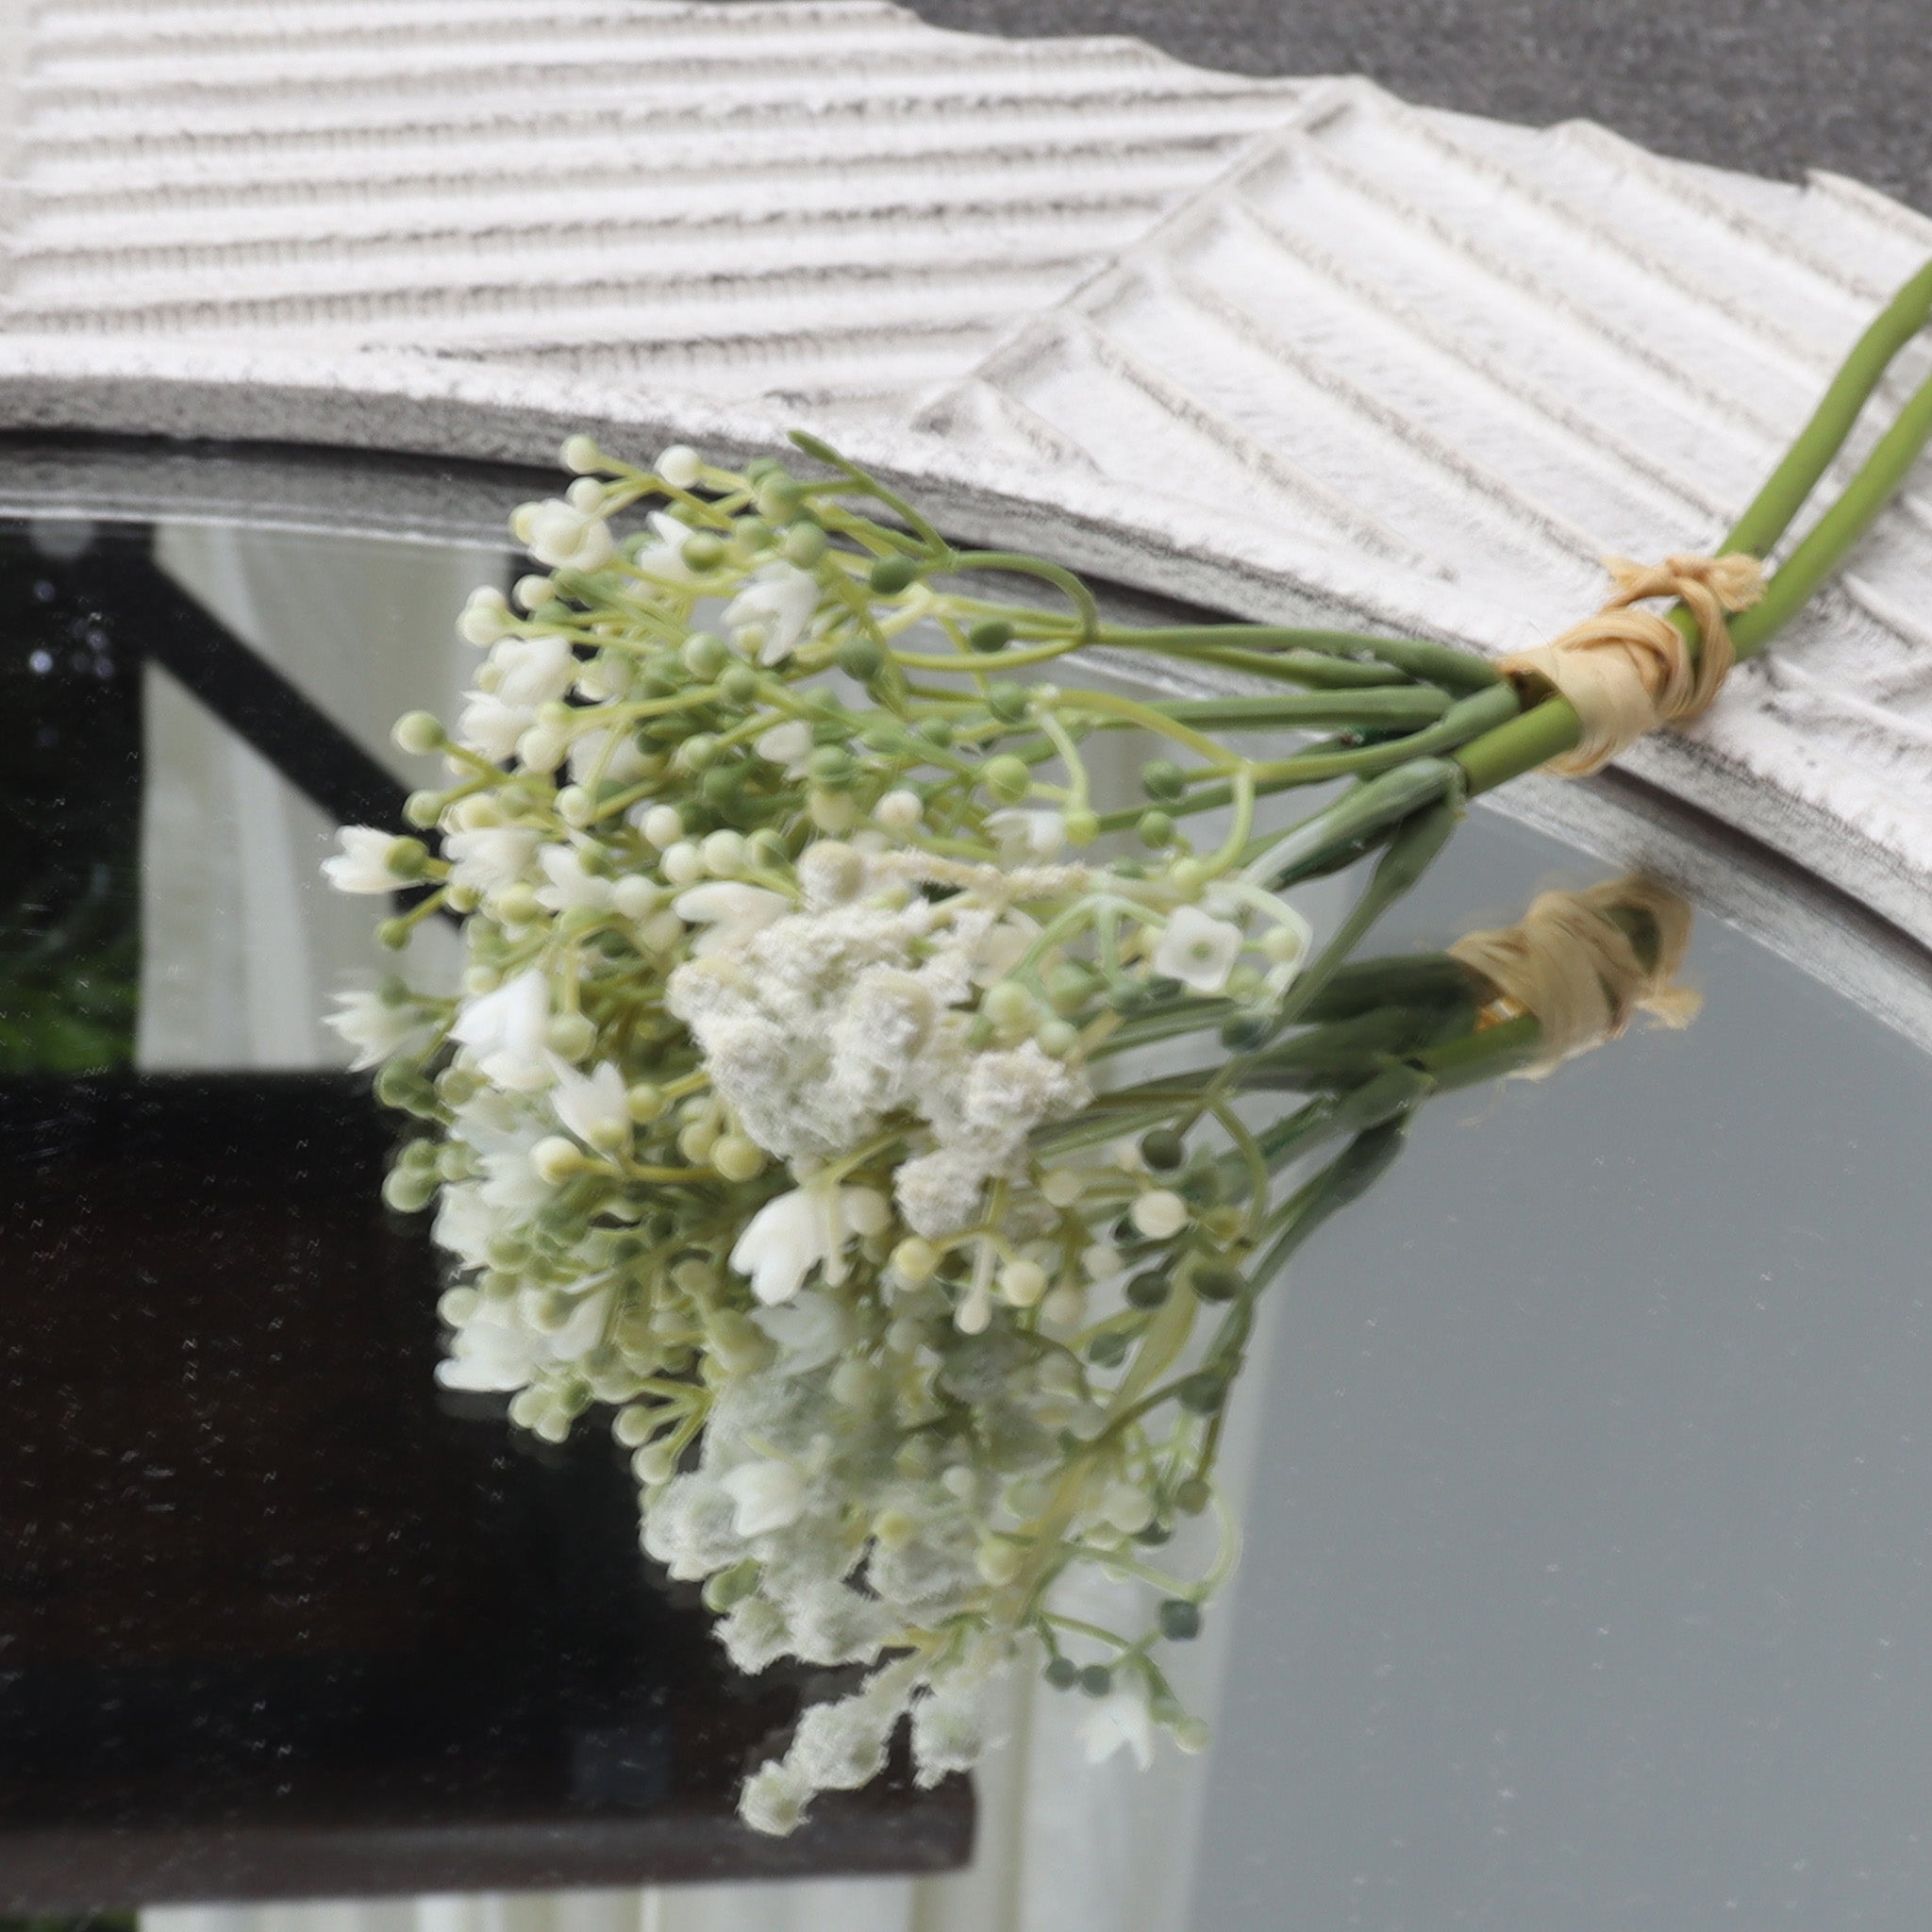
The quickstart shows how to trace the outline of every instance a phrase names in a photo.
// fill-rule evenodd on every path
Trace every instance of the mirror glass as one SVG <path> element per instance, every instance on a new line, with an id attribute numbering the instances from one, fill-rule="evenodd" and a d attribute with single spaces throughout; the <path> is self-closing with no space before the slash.
<path id="1" fill-rule="evenodd" d="M 1020 1681 L 1002 1707 L 1008 1741 L 974 1776 L 919 1792 L 901 1767 L 785 1841 L 755 1839 L 732 1816 L 736 1783 L 794 1714 L 807 1674 L 740 1677 L 709 1638 L 709 1613 L 642 1557 L 625 1458 L 594 1427 L 557 1449 L 509 1429 L 500 1401 L 438 1391 L 435 1252 L 377 1196 L 391 1127 L 321 1017 L 335 991 L 378 974 L 369 908 L 321 881 L 339 822 L 390 823 L 421 768 L 387 738 L 403 710 L 453 711 L 477 659 L 451 627 L 469 590 L 516 575 L 507 549 L 258 525 L 237 515 L 92 522 L 68 503 L 0 533 L 0 1273 L 8 1439 L 0 1507 L 0 1905 L 24 1913 L 137 1906 L 151 1927 L 200 1932 L 347 1911 L 341 1932 L 505 1923 L 616 1932 L 980 1929 L 1215 1932 L 1257 1926 L 1923 1925 L 1932 1894 L 1922 1794 L 1932 1775 L 1932 1652 L 1923 1636 L 1932 1535 L 1932 1439 L 1925 1313 L 1932 1059 L 1843 992 L 1838 971 L 1699 913 L 1686 972 L 1705 1004 L 1688 1031 L 1636 1030 L 1545 1079 L 1474 1089 L 1431 1106 L 1387 1179 L 1318 1235 L 1272 1291 L 1229 1420 L 1224 1463 L 1242 1524 L 1242 1562 L 1185 1657 L 1185 1696 L 1214 1726 L 1205 1754 L 1089 1763 L 1079 1696 Z M 1574 847 L 1480 808 L 1380 940 L 1427 951 L 1610 870 Z M 455 972 L 455 934 L 430 923 L 413 950 L 425 974 Z"/>

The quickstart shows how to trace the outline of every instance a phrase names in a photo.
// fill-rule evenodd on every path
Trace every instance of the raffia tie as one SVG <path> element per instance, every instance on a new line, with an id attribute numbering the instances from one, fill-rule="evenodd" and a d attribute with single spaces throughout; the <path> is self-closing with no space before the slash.
<path id="1" fill-rule="evenodd" d="M 1640 1009 L 1673 1029 L 1688 1025 L 1702 1005 L 1696 991 L 1674 982 L 1688 948 L 1692 918 L 1691 908 L 1673 891 L 1642 876 L 1631 875 L 1580 891 L 1551 891 L 1539 895 L 1519 925 L 1470 933 L 1448 951 L 1495 987 L 1500 1019 L 1532 1013 L 1540 1023 L 1542 1051 L 1524 1074 L 1541 1078 L 1562 1061 L 1620 1035 Z M 1640 915 L 1656 929 L 1656 954 L 1647 965 L 1616 912 Z"/>
<path id="2" fill-rule="evenodd" d="M 1693 717 L 1709 705 L 1736 660 L 1725 617 L 1760 600 L 1767 585 L 1760 560 L 1743 552 L 1721 556 L 1674 555 L 1650 567 L 1616 556 L 1604 559 L 1618 591 L 1597 612 L 1541 646 L 1507 657 L 1498 666 L 1507 677 L 1541 679 L 1571 703 L 1583 725 L 1579 743 L 1546 768 L 1568 776 L 1594 772 L 1657 725 Z M 1653 596 L 1679 599 L 1690 608 L 1697 624 L 1701 646 L 1694 659 L 1681 633 L 1659 613 L 1635 607 Z"/>

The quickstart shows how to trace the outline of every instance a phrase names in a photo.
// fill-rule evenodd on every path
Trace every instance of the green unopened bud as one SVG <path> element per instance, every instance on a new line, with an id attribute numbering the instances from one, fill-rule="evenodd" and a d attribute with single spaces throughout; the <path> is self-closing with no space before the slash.
<path id="1" fill-rule="evenodd" d="M 1047 1684 L 1055 1690 L 1064 1691 L 1072 1689 L 1079 1680 L 1080 1669 L 1073 1660 L 1063 1656 L 1056 1656 L 1046 1665 L 1042 1674 Z"/>
<path id="2" fill-rule="evenodd" d="M 797 568 L 813 570 L 824 556 L 829 545 L 825 531 L 813 522 L 797 522 L 787 530 L 781 548 L 784 558 Z"/>
<path id="3" fill-rule="evenodd" d="M 669 1103 L 661 1089 L 650 1083 L 641 1083 L 628 1088 L 626 1094 L 626 1107 L 632 1120 L 640 1124 L 647 1124 L 661 1119 L 668 1110 Z"/>
<path id="4" fill-rule="evenodd" d="M 1179 800 L 1186 789 L 1186 776 L 1181 767 L 1172 759 L 1159 758 L 1147 761 L 1141 768 L 1141 776 L 1142 788 L 1150 797 L 1166 802 Z"/>
<path id="5" fill-rule="evenodd" d="M 1038 1028 L 1035 1037 L 1041 1050 L 1055 1058 L 1062 1058 L 1074 1051 L 1079 1041 L 1079 1030 L 1065 1019 L 1055 1017 L 1042 1022 Z"/>
<path id="6" fill-rule="evenodd" d="M 715 681 L 722 695 L 728 703 L 746 708 L 756 700 L 759 688 L 758 675 L 750 664 L 740 661 L 727 666 Z"/>
<path id="7" fill-rule="evenodd" d="M 1196 1414 L 1211 1415 L 1219 1411 L 1225 1402 L 1227 1391 L 1227 1382 L 1225 1376 L 1210 1371 L 1198 1371 L 1182 1378 L 1175 1388 L 1176 1398 L 1184 1407 Z"/>
<path id="8" fill-rule="evenodd" d="M 1140 1145 L 1141 1155 L 1149 1167 L 1157 1171 L 1167 1172 L 1178 1169 L 1186 1158 L 1185 1143 L 1181 1135 L 1174 1129 L 1164 1127 L 1152 1130 L 1142 1137 Z"/>
<path id="9" fill-rule="evenodd" d="M 755 497 L 755 506 L 759 515 L 775 526 L 787 525 L 796 517 L 805 501 L 804 487 L 794 478 L 780 472 L 770 475 L 758 484 Z"/>
<path id="10" fill-rule="evenodd" d="M 1162 1635 L 1172 1641 L 1189 1641 L 1198 1636 L 1202 1625 L 1201 1612 L 1195 1603 L 1180 1598 L 1170 1598 L 1159 1605 L 1158 1621 Z"/>
<path id="11" fill-rule="evenodd" d="M 1088 809 L 1076 809 L 1064 813 L 1063 820 L 1067 840 L 1072 846 L 1082 849 L 1091 845 L 1100 835 L 1101 822 L 1097 814 Z"/>
<path id="12" fill-rule="evenodd" d="M 1117 1367 L 1124 1360 L 1131 1345 L 1128 1336 L 1117 1330 L 1107 1330 L 1092 1338 L 1087 1348 L 1088 1358 L 1095 1365 L 1104 1368 Z"/>
<path id="13" fill-rule="evenodd" d="M 1030 695 L 1024 686 L 1009 680 L 1002 680 L 990 685 L 985 695 L 988 707 L 995 717 L 1006 723 L 1017 723 L 1026 715 L 1030 702 Z"/>
<path id="14" fill-rule="evenodd" d="M 733 525 L 733 536 L 749 551 L 757 553 L 771 547 L 776 541 L 776 534 L 769 523 L 758 516 L 744 516 L 736 520 Z"/>
<path id="15" fill-rule="evenodd" d="M 541 918 L 545 909 L 536 896 L 535 890 L 526 883 L 519 882 L 505 889 L 493 896 L 493 908 L 498 917 L 507 924 L 516 926 L 530 924 Z"/>
<path id="16" fill-rule="evenodd" d="M 1039 1019 L 1038 1004 L 1028 990 L 1016 980 L 1001 980 L 988 990 L 981 1003 L 981 1010 L 998 1031 L 1010 1037 L 1022 1036 L 1031 1031 Z"/>
<path id="17" fill-rule="evenodd" d="M 948 720 L 942 717 L 932 717 L 922 720 L 917 727 L 918 734 L 931 745 L 942 749 L 952 745 L 955 736 L 954 727 Z"/>
<path id="18" fill-rule="evenodd" d="M 1141 814 L 1136 823 L 1136 832 L 1141 842 L 1151 849 L 1160 849 L 1172 843 L 1175 835 L 1174 822 L 1166 812 L 1150 810 Z"/>
<path id="19" fill-rule="evenodd" d="M 697 733 L 685 738 L 679 745 L 676 754 L 676 762 L 691 772 L 702 772 L 714 762 L 720 753 L 716 737 L 708 733 Z"/>
<path id="20" fill-rule="evenodd" d="M 1079 1688 L 1084 1694 L 1096 1699 L 1107 1696 L 1112 1689 L 1112 1674 L 1105 1665 L 1090 1664 L 1079 1672 Z"/>
<path id="21" fill-rule="evenodd" d="M 432 828 L 439 821 L 445 804 L 445 794 L 432 791 L 419 791 L 408 794 L 403 808 L 403 816 L 407 823 L 423 829 Z"/>
<path id="22" fill-rule="evenodd" d="M 872 565 L 868 581 L 873 591 L 887 595 L 895 595 L 908 588 L 918 576 L 918 566 L 912 558 L 900 555 L 878 558 Z"/>
<path id="23" fill-rule="evenodd" d="M 1011 754 L 1003 754 L 991 759 L 981 768 L 980 776 L 982 782 L 999 803 L 1014 806 L 1024 798 L 1031 784 L 1031 773 L 1024 761 Z"/>
<path id="24" fill-rule="evenodd" d="M 436 1192 L 437 1179 L 433 1170 L 427 1173 L 400 1165 L 391 1169 L 385 1178 L 381 1191 L 385 1204 L 397 1212 L 416 1213 L 427 1207 Z"/>
<path id="25" fill-rule="evenodd" d="M 579 1012 L 556 1015 L 549 1023 L 546 1031 L 547 1042 L 552 1050 L 567 1060 L 576 1061 L 588 1055 L 596 1043 L 596 1027 L 587 1017 Z"/>
<path id="26" fill-rule="evenodd" d="M 1193 1271 L 1188 1277 L 1189 1288 L 1198 1300 L 1210 1304 L 1223 1304 L 1236 1299 L 1246 1287 L 1244 1278 L 1238 1271 L 1224 1264 L 1208 1264 Z"/>
<path id="27" fill-rule="evenodd" d="M 428 755 L 441 749 L 448 741 L 447 735 L 439 720 L 426 710 L 413 710 L 398 719 L 391 731 L 392 741 L 403 752 L 417 756 Z"/>
<path id="28" fill-rule="evenodd" d="M 1131 1306 L 1144 1309 L 1153 1309 L 1165 1302 L 1170 1291 L 1170 1282 L 1166 1274 L 1158 1270 L 1149 1270 L 1134 1275 L 1126 1286 L 1125 1296 Z"/>
<path id="29" fill-rule="evenodd" d="M 1211 1484 L 1205 1478 L 1196 1476 L 1185 1479 L 1174 1491 L 1175 1505 L 1182 1512 L 1191 1516 L 1198 1516 L 1206 1512 L 1212 1503 L 1213 1491 Z"/>
<path id="30" fill-rule="evenodd" d="M 974 624 L 967 630 L 967 641 L 974 650 L 989 654 L 1000 651 L 1009 642 L 1014 634 L 1012 624 L 1003 619 L 988 618 Z"/>
<path id="31" fill-rule="evenodd" d="M 878 675 L 885 666 L 885 653 L 874 640 L 863 636 L 845 639 L 838 648 L 836 658 L 839 668 L 848 675 L 862 682 L 868 682 Z"/>
<path id="32" fill-rule="evenodd" d="M 693 632 L 686 641 L 679 653 L 681 662 L 692 675 L 707 681 L 713 680 L 736 660 L 730 646 L 723 637 L 708 631 Z"/>
<path id="33" fill-rule="evenodd" d="M 857 768 L 851 756 L 841 745 L 830 744 L 816 747 L 808 758 L 807 774 L 815 785 L 840 791 L 850 785 L 856 775 Z"/>
<path id="34" fill-rule="evenodd" d="M 679 558 L 688 569 L 705 574 L 715 569 L 724 562 L 727 553 L 725 542 L 716 533 L 695 532 L 680 544 Z"/>
<path id="35" fill-rule="evenodd" d="M 428 857 L 427 850 L 421 841 L 408 837 L 399 837 L 391 842 L 385 855 L 385 866 L 393 876 L 405 879 L 417 879 L 422 877 L 426 868 Z"/>
<path id="36" fill-rule="evenodd" d="M 755 1592 L 760 1580 L 761 1567 L 756 1558 L 747 1557 L 736 1564 L 707 1578 L 700 1593 L 707 1607 L 717 1613 L 724 1612 Z"/>

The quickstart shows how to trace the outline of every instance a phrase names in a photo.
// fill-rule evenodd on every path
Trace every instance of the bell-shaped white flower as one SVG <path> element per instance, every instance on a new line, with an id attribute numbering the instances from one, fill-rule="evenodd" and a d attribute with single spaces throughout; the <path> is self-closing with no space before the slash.
<path id="1" fill-rule="evenodd" d="M 1079 1725 L 1079 1734 L 1087 1762 L 1094 1765 L 1105 1761 L 1124 1747 L 1129 1749 L 1142 1771 L 1151 1767 L 1154 1755 L 1153 1726 L 1143 1688 L 1135 1679 L 1119 1685 L 1097 1702 Z"/>
<path id="2" fill-rule="evenodd" d="M 336 1010 L 326 1016 L 324 1022 L 356 1051 L 350 1069 L 356 1072 L 378 1064 L 407 1045 L 426 1038 L 430 1018 L 412 999 L 391 999 L 380 992 L 357 990 L 336 994 Z"/>
<path id="3" fill-rule="evenodd" d="M 694 533 L 691 526 L 679 519 L 664 511 L 657 511 L 648 516 L 649 525 L 658 541 L 654 545 L 638 553 L 634 568 L 641 574 L 666 585 L 682 587 L 699 581 L 703 574 L 693 570 L 684 561 L 682 546 Z"/>
<path id="4" fill-rule="evenodd" d="M 555 1079 L 549 1099 L 558 1119 L 566 1129 L 592 1148 L 608 1152 L 627 1145 L 632 1136 L 626 1086 L 619 1068 L 608 1059 L 597 1064 L 587 1076 L 562 1059 L 552 1055 L 550 1064 Z"/>
<path id="5" fill-rule="evenodd" d="M 999 848 L 999 863 L 1008 870 L 1054 859 L 1064 848 L 1067 834 L 1064 816 L 1056 810 L 1004 808 L 987 815 L 985 827 Z"/>
<path id="6" fill-rule="evenodd" d="M 512 518 L 512 532 L 536 560 L 548 568 L 593 572 L 608 562 L 616 550 L 608 525 L 592 511 L 559 498 L 522 506 Z"/>
<path id="7" fill-rule="evenodd" d="M 891 1215 L 885 1201 L 874 1189 L 828 1188 L 809 1184 L 775 1197 L 759 1209 L 737 1239 L 729 1258 L 732 1269 L 750 1277 L 755 1297 L 767 1306 L 791 1301 L 815 1267 L 828 1284 L 837 1286 L 845 1277 L 844 1248 L 853 1235 L 878 1231 Z"/>
<path id="8" fill-rule="evenodd" d="M 348 893 L 388 893 L 412 882 L 391 869 L 390 857 L 399 841 L 396 835 L 368 826 L 344 826 L 337 833 L 341 851 L 324 861 L 321 868 L 333 889 Z"/>
<path id="9" fill-rule="evenodd" d="M 451 882 L 485 895 L 518 882 L 527 872 L 541 839 L 538 830 L 518 826 L 491 825 L 448 833 L 444 840 L 444 853 L 452 862 Z"/>
<path id="10" fill-rule="evenodd" d="M 783 767 L 788 776 L 797 777 L 804 774 L 814 747 L 811 727 L 804 719 L 791 719 L 768 728 L 755 740 L 754 748 L 759 758 Z"/>
<path id="11" fill-rule="evenodd" d="M 705 927 L 691 949 L 697 958 L 738 946 L 791 911 L 791 902 L 781 893 L 738 881 L 712 881 L 683 891 L 672 903 L 672 911 L 686 924 Z"/>
<path id="12" fill-rule="evenodd" d="M 817 577 L 794 565 L 780 561 L 763 566 L 731 602 L 722 616 L 724 626 L 748 649 L 755 648 L 760 664 L 779 664 L 792 654 L 817 608 L 820 591 Z"/>
<path id="13" fill-rule="evenodd" d="M 513 1091 L 539 1091 L 551 1083 L 552 1074 L 547 1045 L 550 1007 L 548 981 L 541 969 L 531 968 L 491 992 L 464 1001 L 451 1028 L 452 1037 L 470 1051 L 486 1078 Z"/>
<path id="14" fill-rule="evenodd" d="M 509 705 L 494 692 L 474 691 L 468 694 L 458 721 L 458 741 L 465 747 L 496 763 L 506 763 L 514 756 L 519 739 L 534 724 L 535 708 Z"/>
<path id="15" fill-rule="evenodd" d="M 1201 994 L 1219 994 L 1224 988 L 1244 943 L 1242 933 L 1235 924 L 1214 918 L 1195 906 L 1183 905 L 1174 909 L 1150 958 L 1155 974 L 1176 979 Z"/>
<path id="16" fill-rule="evenodd" d="M 805 1500 L 804 1480 L 791 1463 L 775 1457 L 743 1463 L 724 1474 L 721 1479 L 734 1505 L 733 1528 L 739 1537 L 746 1539 L 791 1525 L 803 1512 Z"/>
<path id="17" fill-rule="evenodd" d="M 568 640 L 555 633 L 507 637 L 493 648 L 489 662 L 495 675 L 494 694 L 509 707 L 533 708 L 562 699 L 575 680 L 580 667 Z"/>
<path id="18" fill-rule="evenodd" d="M 567 844 L 552 843 L 538 847 L 536 859 L 548 883 L 535 891 L 539 903 L 558 913 L 578 907 L 590 907 L 603 911 L 614 906 L 615 881 L 587 871 L 576 849 Z"/>

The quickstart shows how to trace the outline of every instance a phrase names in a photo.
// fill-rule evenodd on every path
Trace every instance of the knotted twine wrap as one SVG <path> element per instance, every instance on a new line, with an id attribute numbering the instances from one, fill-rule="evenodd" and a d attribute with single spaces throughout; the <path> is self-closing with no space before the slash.
<path id="1" fill-rule="evenodd" d="M 1563 1061 L 1620 1035 L 1639 1009 L 1674 1029 L 1690 1024 L 1702 1002 L 1695 991 L 1674 982 L 1689 946 L 1692 909 L 1680 896 L 1653 881 L 1633 874 L 1580 891 L 1550 891 L 1538 896 L 1519 925 L 1471 933 L 1448 948 L 1451 955 L 1492 984 L 1507 1017 L 1531 1013 L 1541 1024 L 1541 1053 L 1523 1076 L 1542 1078 Z M 1656 931 L 1655 955 L 1647 964 L 1617 913 L 1637 916 Z"/>
<path id="2" fill-rule="evenodd" d="M 1604 559 L 1618 591 L 1597 612 L 1541 646 L 1504 658 L 1498 667 L 1507 677 L 1541 679 L 1571 703 L 1582 724 L 1576 748 L 1548 762 L 1547 769 L 1568 776 L 1592 774 L 1654 727 L 1694 716 L 1708 706 L 1736 660 L 1725 616 L 1759 602 L 1767 584 L 1760 560 L 1743 552 L 1722 556 L 1674 555 L 1648 567 L 1616 556 Z M 1697 624 L 1701 645 L 1694 660 L 1682 634 L 1659 613 L 1634 608 L 1652 596 L 1678 598 L 1690 608 Z"/>

